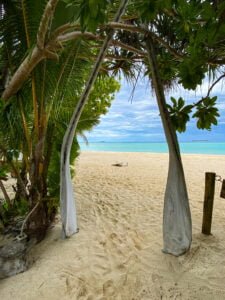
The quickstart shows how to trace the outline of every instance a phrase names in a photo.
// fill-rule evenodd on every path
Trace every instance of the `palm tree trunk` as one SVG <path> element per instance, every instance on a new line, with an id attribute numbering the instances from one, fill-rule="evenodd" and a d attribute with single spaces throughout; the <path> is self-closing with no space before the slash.
<path id="1" fill-rule="evenodd" d="M 158 66 L 153 41 L 151 37 L 146 38 L 146 49 L 148 54 L 148 58 L 152 73 L 152 79 L 155 90 L 160 113 L 169 149 L 169 168 L 166 188 L 164 201 L 163 224 L 163 239 L 164 245 L 163 252 L 178 256 L 183 254 L 190 249 L 192 237 L 192 231 L 191 216 L 186 185 L 180 151 L 176 133 L 167 110 L 163 86 L 160 77 L 158 70 Z"/>
<path id="2" fill-rule="evenodd" d="M 11 201 L 9 196 L 1 179 L 0 180 L 0 189 L 1 189 L 3 194 L 5 198 L 5 200 L 9 206 L 10 208 L 11 204 Z"/>
<path id="3" fill-rule="evenodd" d="M 56 58 L 56 56 L 48 49 L 44 47 L 45 40 L 48 30 L 50 21 L 54 14 L 55 9 L 58 2 L 58 0 L 48 0 L 45 7 L 39 26 L 37 34 L 37 44 L 24 60 L 19 67 L 12 77 L 8 85 L 3 92 L 1 97 L 3 100 L 7 100 L 15 94 L 16 94 L 23 84 L 40 61 L 48 57 Z M 25 26 L 28 48 L 30 47 L 30 43 L 27 30 L 26 18 L 24 15 Z"/>
<path id="4" fill-rule="evenodd" d="M 76 128 L 80 117 L 84 107 L 88 99 L 89 94 L 98 74 L 101 65 L 106 53 L 109 44 L 113 36 L 113 30 L 109 30 L 108 34 L 104 41 L 101 49 L 83 93 L 82 94 L 75 109 L 68 128 L 64 136 L 63 142 L 61 150 L 61 162 L 60 201 L 61 214 L 62 224 L 62 237 L 64 238 L 68 237 L 72 235 L 78 231 L 76 213 L 75 205 L 73 197 L 73 192 L 72 183 L 69 164 L 71 148 Z M 118 22 L 124 11 L 129 0 L 122 0 L 119 8 L 115 17 L 115 22 Z"/>
<path id="5" fill-rule="evenodd" d="M 26 187 L 28 183 L 27 172 L 27 168 L 26 163 L 23 156 L 21 168 L 21 170 L 16 172 L 17 184 L 16 193 L 14 201 L 21 201 L 21 199 L 28 199 L 28 196 L 26 192 Z M 20 178 L 17 177 L 18 173 L 20 177 Z"/>

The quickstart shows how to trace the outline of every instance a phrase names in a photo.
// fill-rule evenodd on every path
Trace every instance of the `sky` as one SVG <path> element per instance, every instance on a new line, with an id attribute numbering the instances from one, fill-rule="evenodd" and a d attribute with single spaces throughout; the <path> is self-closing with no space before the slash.
<path id="1" fill-rule="evenodd" d="M 132 97 L 133 86 L 124 80 L 121 81 L 121 90 L 117 93 L 107 114 L 101 117 L 101 121 L 99 125 L 94 128 L 91 132 L 86 132 L 85 134 L 89 142 L 164 142 L 165 138 L 155 97 L 146 80 L 139 79 Z M 221 82 L 215 86 L 210 96 L 217 95 L 218 99 L 217 101 L 220 115 L 217 126 L 213 126 L 211 131 L 197 129 L 196 124 L 196 120 L 192 119 L 187 125 L 186 133 L 178 134 L 179 141 L 182 142 L 202 141 L 217 142 L 225 142 L 225 88 L 223 88 L 225 82 Z M 207 80 L 195 91 L 186 91 L 180 87 L 177 87 L 168 93 L 166 93 L 166 97 L 168 100 L 172 96 L 177 99 L 181 96 L 189 103 L 197 102 L 199 99 L 207 94 L 209 82 Z"/>

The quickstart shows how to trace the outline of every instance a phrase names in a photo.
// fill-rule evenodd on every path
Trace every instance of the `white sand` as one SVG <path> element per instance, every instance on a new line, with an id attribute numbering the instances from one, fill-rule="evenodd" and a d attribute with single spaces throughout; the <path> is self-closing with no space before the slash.
<path id="1" fill-rule="evenodd" d="M 47 238 L 33 249 L 32 254 L 34 265 L 25 273 L 0 281 L 0 299 L 28 300 L 37 299 L 114 300 L 186 299 L 213 300 L 225 299 L 225 199 L 219 198 L 220 183 L 217 181 L 212 231 L 213 235 L 208 237 L 200 234 L 201 228 L 204 187 L 204 172 L 213 171 L 225 177 L 225 157 L 221 156 L 187 155 L 183 156 L 191 206 L 193 222 L 193 242 L 191 250 L 188 254 L 178 258 L 162 253 L 162 219 L 163 197 L 167 173 L 168 159 L 167 154 L 121 153 L 83 153 L 77 163 L 77 173 L 75 181 L 75 190 L 78 212 L 80 232 L 66 241 L 60 240 L 60 223 L 50 230 Z M 128 162 L 128 167 L 116 167 L 110 166 L 116 162 Z"/>

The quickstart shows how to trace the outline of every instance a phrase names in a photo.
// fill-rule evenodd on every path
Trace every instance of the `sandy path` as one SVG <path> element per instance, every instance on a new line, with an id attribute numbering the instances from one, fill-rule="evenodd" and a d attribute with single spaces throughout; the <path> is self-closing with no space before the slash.
<path id="1" fill-rule="evenodd" d="M 193 220 L 193 244 L 190 252 L 182 257 L 176 258 L 162 253 L 162 215 L 163 199 L 168 161 L 167 155 L 163 154 L 125 153 L 83 153 L 77 163 L 77 174 L 75 180 L 80 233 L 65 241 L 60 240 L 60 223 L 56 225 L 48 234 L 48 238 L 34 248 L 31 256 L 35 261 L 30 270 L 24 273 L 0 282 L 0 298 L 5 300 L 10 299 L 66 299 L 89 300 L 113 300 L 196 299 L 225 299 L 225 199 L 219 199 L 219 192 L 220 184 L 217 182 L 214 214 L 213 219 L 213 235 L 209 237 L 201 235 L 202 206 L 204 189 L 204 171 L 213 171 L 225 177 L 225 157 L 219 156 L 185 155 L 184 160 Z M 118 161 L 128 162 L 128 167 L 114 167 L 110 165 Z"/>

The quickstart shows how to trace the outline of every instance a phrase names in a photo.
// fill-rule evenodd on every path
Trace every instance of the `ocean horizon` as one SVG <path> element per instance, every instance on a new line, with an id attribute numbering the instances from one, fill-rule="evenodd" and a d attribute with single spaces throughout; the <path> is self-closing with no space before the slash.
<path id="1" fill-rule="evenodd" d="M 85 151 L 120 152 L 138 152 L 161 153 L 168 153 L 168 147 L 166 142 L 91 142 L 87 144 L 82 142 L 80 142 L 81 151 Z M 208 141 L 200 142 L 194 141 L 192 142 L 180 142 L 181 153 L 198 154 L 225 155 L 225 142 L 206 142 Z"/>

